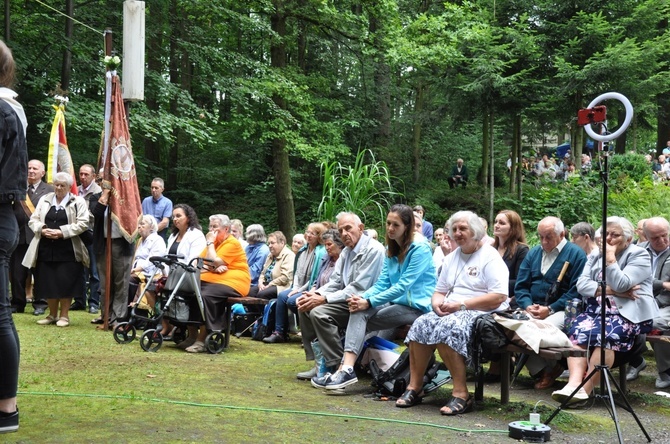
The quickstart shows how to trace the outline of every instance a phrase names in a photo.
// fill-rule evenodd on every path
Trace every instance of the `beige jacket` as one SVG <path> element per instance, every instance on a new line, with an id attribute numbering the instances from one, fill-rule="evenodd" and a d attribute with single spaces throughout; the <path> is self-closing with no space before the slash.
<path id="1" fill-rule="evenodd" d="M 89 259 L 88 252 L 84 244 L 79 235 L 87 230 L 89 222 L 89 214 L 88 203 L 81 197 L 70 194 L 69 200 L 64 205 L 69 223 L 60 227 L 64 238 L 70 238 L 73 245 L 76 262 L 82 262 L 87 268 L 89 265 Z M 55 193 L 51 192 L 41 197 L 28 223 L 30 228 L 34 232 L 34 237 L 31 242 L 22 263 L 23 267 L 34 268 L 36 264 L 39 243 L 41 238 L 41 232 L 44 226 L 45 218 L 51 207 L 53 198 Z"/>
<path id="2" fill-rule="evenodd" d="M 284 247 L 276 259 L 276 263 L 271 273 L 272 279 L 270 282 L 263 282 L 268 286 L 276 286 L 278 293 L 291 287 L 293 277 L 293 268 L 295 255 L 291 249 Z M 260 274 L 259 281 L 265 281 L 264 277 L 266 272 L 273 260 L 271 252 L 267 257 L 265 264 Z"/>

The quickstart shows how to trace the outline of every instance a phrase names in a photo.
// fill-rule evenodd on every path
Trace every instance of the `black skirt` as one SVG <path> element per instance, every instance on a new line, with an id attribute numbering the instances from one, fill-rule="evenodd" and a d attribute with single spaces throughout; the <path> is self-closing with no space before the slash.
<path id="1" fill-rule="evenodd" d="M 71 239 L 51 239 L 41 238 L 39 244 L 37 262 L 35 272 L 35 292 L 40 298 L 51 299 L 72 298 L 76 295 L 83 295 L 84 289 L 83 264 L 75 260 L 74 248 Z M 52 207 L 45 217 L 45 225 L 49 228 L 57 228 L 68 223 L 65 210 Z"/>

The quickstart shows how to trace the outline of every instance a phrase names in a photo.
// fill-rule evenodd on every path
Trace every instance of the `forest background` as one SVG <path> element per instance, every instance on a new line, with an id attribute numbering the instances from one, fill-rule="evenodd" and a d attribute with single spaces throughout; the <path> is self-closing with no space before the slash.
<path id="1" fill-rule="evenodd" d="M 145 101 L 131 103 L 129 118 L 141 197 L 148 196 L 151 177 L 164 177 L 168 198 L 194 206 L 202 220 L 217 212 L 290 235 L 322 216 L 325 173 L 342 164 L 351 189 L 374 196 L 361 211 L 367 225 L 383 230 L 382 217 L 373 204 L 378 191 L 390 200 L 423 205 L 432 223 L 440 227 L 452 211 L 470 209 L 485 217 L 505 207 L 518 210 L 531 231 L 542 216 L 557 215 L 569 225 L 581 220 L 599 221 L 601 196 L 598 173 L 561 183 L 522 181 L 516 166 L 508 176 L 505 164 L 509 154 L 530 154 L 531 143 L 542 151 L 569 137 L 578 169 L 585 136 L 576 122 L 577 111 L 608 90 L 622 93 L 634 104 L 634 122 L 614 146 L 610 213 L 637 219 L 654 215 L 669 215 L 670 187 L 654 184 L 642 153 L 658 154 L 670 137 L 670 31 L 670 0 L 495 0 L 446 2 L 426 0 L 197 0 L 153 0 L 146 2 L 146 56 Z M 13 51 L 19 68 L 16 90 L 29 118 L 28 141 L 31 158 L 46 159 L 55 92 L 66 91 L 70 100 L 66 111 L 68 143 L 76 166 L 96 162 L 103 122 L 104 72 L 103 29 L 111 28 L 117 55 L 122 47 L 122 0 L 5 0 L 4 39 Z M 446 181 L 458 157 L 465 159 L 471 178 L 467 189 L 450 190 Z M 607 102 L 611 130 L 623 119 L 623 106 Z M 347 166 L 374 167 L 382 183 L 362 184 L 370 179 Z"/>

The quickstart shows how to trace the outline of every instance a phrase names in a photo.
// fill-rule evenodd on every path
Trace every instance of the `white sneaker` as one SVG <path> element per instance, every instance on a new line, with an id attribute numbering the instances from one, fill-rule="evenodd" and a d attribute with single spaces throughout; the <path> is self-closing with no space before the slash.
<path id="1" fill-rule="evenodd" d="M 552 399 L 556 401 L 562 403 L 566 401 L 574 391 L 577 387 L 571 387 L 566 385 L 563 389 L 552 392 Z M 575 393 L 569 401 L 568 404 L 572 404 L 588 400 L 589 396 L 586 392 L 583 387 Z"/>

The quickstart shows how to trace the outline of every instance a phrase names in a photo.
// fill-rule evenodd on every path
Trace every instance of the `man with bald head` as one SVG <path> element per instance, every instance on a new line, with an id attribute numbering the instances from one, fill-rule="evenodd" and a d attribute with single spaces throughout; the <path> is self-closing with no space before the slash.
<path id="1" fill-rule="evenodd" d="M 541 245 L 535 247 L 530 250 L 520 266 L 515 287 L 516 303 L 533 318 L 544 320 L 563 330 L 565 305 L 572 299 L 580 298 L 576 286 L 577 281 L 586 262 L 586 255 L 581 248 L 565 239 L 565 230 L 563 222 L 555 217 L 546 217 L 538 223 L 537 233 Z M 527 366 L 531 375 L 538 376 L 535 389 L 545 389 L 551 387 L 556 379 L 564 370 L 560 362 L 544 360 L 538 356 L 529 357 Z M 548 292 L 557 279 L 566 261 L 569 263 L 567 270 L 556 293 L 547 301 Z"/>
<path id="2" fill-rule="evenodd" d="M 305 355 L 308 361 L 315 360 L 311 342 L 317 338 L 327 365 L 334 369 L 340 364 L 344 351 L 339 331 L 346 330 L 349 319 L 349 310 L 347 299 L 354 294 L 361 294 L 375 283 L 381 272 L 385 255 L 385 249 L 383 245 L 365 233 L 363 223 L 355 213 L 340 213 L 337 217 L 337 227 L 345 247 L 342 251 L 328 282 L 314 291 L 305 292 L 297 301 Z M 317 375 L 314 366 L 311 370 L 297 374 L 299 379 L 310 379 Z"/>
<path id="3" fill-rule="evenodd" d="M 21 263 L 30 243 L 35 235 L 28 225 L 28 222 L 40 198 L 47 193 L 54 191 L 54 187 L 42 181 L 45 174 L 45 165 L 37 159 L 28 161 L 28 173 L 27 196 L 25 201 L 15 201 L 13 209 L 19 228 L 19 242 L 10 259 L 11 291 L 12 296 L 11 307 L 13 313 L 24 313 L 26 304 L 26 283 L 32 276 L 30 269 L 24 267 Z M 47 301 L 38 299 L 33 295 L 34 315 L 43 315 L 47 306 Z"/>
<path id="4" fill-rule="evenodd" d="M 661 315 L 654 320 L 654 329 L 659 329 L 666 334 L 670 334 L 670 223 L 663 217 L 653 217 L 644 221 L 643 230 L 647 241 L 639 244 L 639 246 L 646 249 L 650 254 L 653 277 L 653 293 L 659 307 Z M 670 387 L 670 345 L 664 344 L 653 344 L 654 352 L 657 364 L 658 376 L 655 384 L 656 388 L 662 389 Z M 629 369 L 627 373 L 627 380 L 634 380 L 647 365 L 641 353 L 647 349 L 645 347 L 629 361 Z"/>

